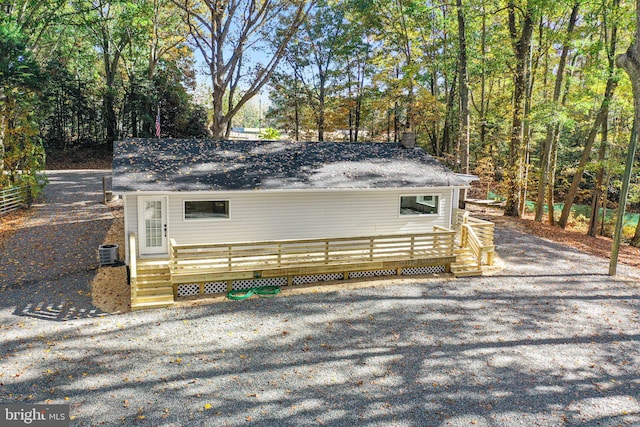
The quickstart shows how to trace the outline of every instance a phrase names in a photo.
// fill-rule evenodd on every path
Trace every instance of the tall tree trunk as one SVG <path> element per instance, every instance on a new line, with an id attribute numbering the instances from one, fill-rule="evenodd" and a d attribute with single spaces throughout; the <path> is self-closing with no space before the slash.
<path id="1" fill-rule="evenodd" d="M 548 181 L 551 185 L 547 185 L 547 189 L 548 223 L 551 225 L 555 225 L 555 213 L 554 202 L 555 178 L 557 166 L 557 160 L 558 146 L 562 129 L 559 124 L 556 124 L 557 128 L 554 132 L 554 136 L 552 140 L 551 149 Z M 565 108 L 568 97 L 571 79 L 566 79 L 565 83 L 565 87 L 560 107 Z M 570 66 L 573 68 L 579 56 L 577 53 L 573 58 Z"/>
<path id="2" fill-rule="evenodd" d="M 359 131 L 361 124 L 362 107 L 363 99 L 363 95 L 365 79 L 365 74 L 366 62 L 361 65 L 361 69 L 359 71 L 357 86 L 357 90 L 355 112 L 355 129 L 354 142 L 358 142 L 359 138 Z"/>
<path id="3" fill-rule="evenodd" d="M 104 103 L 106 134 L 106 141 L 110 146 L 117 138 L 117 119 L 115 111 L 115 89 L 111 86 L 107 86 L 106 91 L 104 95 Z"/>
<path id="4" fill-rule="evenodd" d="M 538 66 L 540 56 L 538 55 L 535 62 L 533 59 L 533 38 L 530 39 L 529 56 L 526 74 L 527 89 L 525 94 L 523 122 L 523 136 L 524 140 L 523 145 L 522 161 L 523 167 L 523 175 L 519 208 L 520 212 L 519 216 L 524 216 L 526 208 L 526 203 L 528 192 L 528 185 L 530 162 L 530 151 L 532 131 L 529 118 L 532 106 L 532 101 L 533 89 L 535 84 L 535 80 L 534 76 Z M 540 19 L 540 41 L 539 43 L 542 47 L 542 19 Z"/>
<path id="5" fill-rule="evenodd" d="M 518 11 L 513 0 L 508 2 L 509 24 L 509 30 L 516 63 L 514 79 L 513 108 L 507 173 L 508 189 L 507 201 L 505 208 L 505 215 L 519 217 L 520 213 L 521 193 L 523 184 L 524 166 L 523 161 L 524 145 L 523 130 L 524 102 L 528 84 L 527 79 L 527 63 L 529 59 L 529 52 L 533 30 L 533 13 L 532 6 L 527 2 L 522 21 L 520 35 L 518 36 L 516 17 Z"/>
<path id="6" fill-rule="evenodd" d="M 616 84 L 611 78 L 607 84 L 605 92 L 605 98 L 602 103 L 593 125 L 590 131 L 570 187 L 566 197 L 565 202 L 558 225 L 564 229 L 567 225 L 573 203 L 581 182 L 584 171 L 589 160 L 590 154 L 596 138 L 598 131 L 601 127 L 603 122 L 607 116 L 608 112 L 608 106 L 610 102 L 614 88 Z"/>
<path id="7" fill-rule="evenodd" d="M 548 123 L 546 131 L 546 137 L 541 144 L 540 165 L 538 192 L 538 197 L 536 205 L 535 218 L 536 221 L 542 221 L 544 201 L 551 163 L 551 154 L 553 141 L 559 131 L 559 125 L 555 123 Z M 557 108 L 559 104 L 565 71 L 567 58 L 571 46 L 571 42 L 578 14 L 580 4 L 576 3 L 572 8 L 565 39 L 559 61 L 554 88 L 552 104 Z M 550 181 L 549 185 L 553 187 L 554 183 Z"/>
<path id="8" fill-rule="evenodd" d="M 468 84 L 467 57 L 467 53 L 465 21 L 462 0 L 456 0 L 459 44 L 458 66 L 458 70 L 460 105 L 458 139 L 458 151 L 457 155 L 460 163 L 460 171 L 465 174 L 469 174 L 470 135 L 469 89 Z M 467 190 L 462 188 L 459 203 L 459 207 L 464 209 L 467 196 Z"/>
<path id="9" fill-rule="evenodd" d="M 294 120 L 295 132 L 294 130 L 295 136 L 295 141 L 299 141 L 300 139 L 299 131 L 300 129 L 300 114 L 299 112 L 300 108 L 298 99 L 296 94 L 296 97 L 294 103 L 294 114 L 295 118 Z"/>
<path id="10" fill-rule="evenodd" d="M 317 116 L 318 117 L 317 121 L 318 141 L 324 141 L 325 121 L 325 107 L 326 93 L 325 86 L 326 80 L 322 74 L 320 77 L 319 95 L 318 100 L 319 102 Z"/>
<path id="11" fill-rule="evenodd" d="M 7 124 L 6 115 L 8 110 L 6 104 L 7 98 L 4 93 L 4 88 L 0 87 L 0 175 L 4 174 L 5 145 L 4 145 L 6 129 Z"/>
<path id="12" fill-rule="evenodd" d="M 606 118 L 602 124 L 601 143 L 598 157 L 599 163 L 594 190 L 592 198 L 591 212 L 589 225 L 587 235 L 594 237 L 597 237 L 598 217 L 602 192 L 602 187 L 604 179 L 604 175 L 605 169 L 603 164 L 605 157 L 608 138 L 608 121 Z"/>
<path id="13" fill-rule="evenodd" d="M 453 126 L 453 112 L 455 104 L 455 90 L 457 83 L 457 74 L 454 74 L 452 83 L 447 93 L 446 104 L 445 121 L 443 126 L 442 135 L 441 152 L 450 154 L 452 153 L 451 146 L 452 146 L 451 141 Z"/>
<path id="14" fill-rule="evenodd" d="M 481 43 L 481 96 L 479 116 L 480 122 L 480 143 L 485 155 L 491 155 L 492 147 L 487 147 L 486 142 L 487 127 L 486 118 L 487 105 L 486 94 L 486 61 L 487 53 L 486 40 L 487 36 L 486 25 L 486 17 L 485 2 L 483 0 L 482 5 L 482 20 Z"/>
<path id="15" fill-rule="evenodd" d="M 608 108 L 617 84 L 614 55 L 616 50 L 617 36 L 617 23 L 614 22 L 611 34 L 610 47 L 608 51 L 609 60 L 608 77 L 606 85 L 604 97 L 592 128 L 588 137 L 566 198 L 559 222 L 560 227 L 565 228 L 567 224 L 571 209 L 581 181 L 586 166 L 599 129 L 601 128 L 603 121 L 607 119 L 608 115 Z M 619 0 L 614 1 L 616 11 Z"/>
<path id="16" fill-rule="evenodd" d="M 470 135 L 469 118 L 470 120 L 469 105 L 469 94 L 467 64 L 467 52 L 464 13 L 462 7 L 462 0 L 456 0 L 459 43 L 458 71 L 460 99 L 459 136 L 458 140 L 460 164 L 460 169 L 464 174 L 469 174 L 469 155 Z"/>
<path id="17" fill-rule="evenodd" d="M 632 85 L 632 90 L 634 102 L 634 120 L 626 162 L 620 197 L 616 226 L 614 234 L 609 272 L 610 275 L 616 275 L 616 270 L 621 230 L 624 210 L 627 198 L 627 193 L 636 149 L 637 139 L 637 127 L 640 126 L 640 0 L 636 0 L 636 24 L 634 41 L 624 54 L 618 55 L 616 59 L 616 64 L 625 70 Z"/>

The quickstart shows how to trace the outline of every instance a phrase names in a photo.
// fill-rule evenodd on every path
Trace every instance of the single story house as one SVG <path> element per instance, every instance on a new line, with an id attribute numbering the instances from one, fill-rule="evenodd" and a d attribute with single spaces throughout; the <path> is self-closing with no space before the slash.
<path id="1" fill-rule="evenodd" d="M 127 239 L 126 258 L 143 260 L 171 257 L 171 245 L 201 245 L 221 243 L 264 242 L 298 239 L 337 239 L 361 236 L 404 235 L 451 228 L 461 192 L 475 177 L 454 173 L 420 148 L 393 143 L 361 143 L 185 140 L 184 139 L 123 139 L 114 143 L 112 192 L 124 198 L 125 234 L 136 236 L 137 245 L 132 249 Z"/>

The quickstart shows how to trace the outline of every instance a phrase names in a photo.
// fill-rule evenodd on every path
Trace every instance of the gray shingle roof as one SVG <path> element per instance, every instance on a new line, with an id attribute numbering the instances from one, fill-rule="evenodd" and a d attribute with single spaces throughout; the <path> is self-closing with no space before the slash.
<path id="1" fill-rule="evenodd" d="M 113 192 L 118 193 L 141 191 L 217 191 L 240 190 L 319 189 L 367 189 L 435 187 L 466 185 L 467 181 L 446 168 L 442 164 L 419 148 L 407 149 L 398 144 L 388 143 L 342 143 L 320 142 L 308 143 L 260 141 L 227 141 L 160 139 L 126 139 L 114 142 L 113 175 Z"/>

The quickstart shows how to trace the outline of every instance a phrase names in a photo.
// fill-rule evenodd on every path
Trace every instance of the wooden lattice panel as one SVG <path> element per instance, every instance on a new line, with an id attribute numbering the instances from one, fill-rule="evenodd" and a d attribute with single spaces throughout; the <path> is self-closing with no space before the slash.
<path id="1" fill-rule="evenodd" d="M 306 276 L 299 276 L 293 277 L 292 282 L 293 285 L 297 285 L 313 283 L 325 281 L 339 280 L 343 278 L 343 274 L 339 273 L 329 273 L 331 274 L 326 274 Z"/>
<path id="2" fill-rule="evenodd" d="M 413 268 L 404 268 L 402 271 L 402 275 L 415 275 L 432 274 L 445 273 L 447 268 L 443 265 L 441 266 L 429 266 Z"/>
<path id="3" fill-rule="evenodd" d="M 269 278 L 249 280 L 237 280 L 233 282 L 232 289 L 235 290 L 242 290 L 261 287 L 264 286 L 287 286 L 287 280 L 285 276 L 281 278 Z"/>
<path id="4" fill-rule="evenodd" d="M 178 292 L 177 290 L 178 297 L 191 296 L 200 294 L 199 293 L 199 288 L 200 290 L 199 284 L 182 284 L 178 286 Z"/>
<path id="5" fill-rule="evenodd" d="M 209 282 L 204 284 L 204 293 L 207 294 L 211 294 L 226 293 L 227 291 L 227 283 L 225 282 Z"/>
<path id="6" fill-rule="evenodd" d="M 371 271 L 353 272 L 349 273 L 349 278 L 375 277 L 393 275 L 397 274 L 395 269 L 389 269 L 387 270 L 375 270 Z"/>

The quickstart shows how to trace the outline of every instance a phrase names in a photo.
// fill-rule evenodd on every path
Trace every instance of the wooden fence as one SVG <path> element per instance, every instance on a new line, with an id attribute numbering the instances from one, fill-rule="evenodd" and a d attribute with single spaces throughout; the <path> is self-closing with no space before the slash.
<path id="1" fill-rule="evenodd" d="M 20 186 L 16 187 L 12 187 L 4 190 L 0 190 L 0 216 L 10 212 L 27 206 L 31 204 L 31 192 L 29 186 Z"/>

